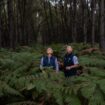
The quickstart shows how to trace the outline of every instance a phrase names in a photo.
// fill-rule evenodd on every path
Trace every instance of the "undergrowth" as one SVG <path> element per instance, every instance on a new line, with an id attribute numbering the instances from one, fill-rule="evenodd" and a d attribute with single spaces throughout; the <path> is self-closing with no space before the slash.
<path id="1" fill-rule="evenodd" d="M 17 48 L 15 51 L 10 51 L 5 49 L 1 49 L 0 52 L 0 105 L 105 105 L 105 59 L 104 54 L 100 52 L 96 52 L 79 56 L 79 61 L 81 66 L 82 65 L 84 69 L 84 73 L 82 75 L 70 78 L 65 78 L 63 73 L 62 71 L 57 74 L 55 71 L 50 68 L 46 68 L 43 70 L 39 70 L 40 59 L 43 54 L 44 48 L 46 48 L 41 46 L 39 47 L 31 47 L 23 46 L 25 47 L 21 47 Z M 61 61 L 65 53 L 65 45 L 59 44 L 53 45 L 55 44 L 51 45 L 54 49 L 55 53 L 58 57 Z M 76 48 L 75 53 L 79 53 L 81 51 L 90 47 L 90 45 L 78 44 L 72 44 L 72 45 L 75 50 Z"/>

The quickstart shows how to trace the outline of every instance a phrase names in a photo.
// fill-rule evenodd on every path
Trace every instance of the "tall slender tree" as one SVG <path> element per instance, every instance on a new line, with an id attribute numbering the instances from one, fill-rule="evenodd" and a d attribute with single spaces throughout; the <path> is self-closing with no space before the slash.
<path id="1" fill-rule="evenodd" d="M 8 27 L 9 31 L 7 32 L 9 32 L 10 46 L 12 48 L 16 47 L 15 46 L 15 38 L 14 34 L 15 36 L 14 25 L 14 18 L 13 5 L 13 0 L 7 0 L 7 4 L 8 14 Z"/>
<path id="2" fill-rule="evenodd" d="M 0 18 L 0 48 L 2 45 L 2 27 L 1 20 L 1 16 Z"/>
<path id="3" fill-rule="evenodd" d="M 105 23 L 104 19 L 105 13 L 105 4 L 104 6 L 105 2 L 104 0 L 100 0 L 100 46 L 101 50 L 105 51 Z"/>
<path id="4" fill-rule="evenodd" d="M 95 5 L 95 0 L 92 0 L 91 2 L 92 14 L 92 46 L 96 45 L 95 44 L 95 18 L 96 18 L 95 14 L 96 10 L 95 6 L 96 4 Z"/>

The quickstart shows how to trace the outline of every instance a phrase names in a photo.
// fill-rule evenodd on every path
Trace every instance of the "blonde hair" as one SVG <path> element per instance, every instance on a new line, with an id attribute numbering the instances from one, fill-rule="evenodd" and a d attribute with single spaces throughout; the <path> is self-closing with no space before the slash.
<path id="1" fill-rule="evenodd" d="M 53 55 L 53 50 L 50 46 L 49 48 L 48 46 L 47 51 L 50 50 Z"/>
<path id="2" fill-rule="evenodd" d="M 66 49 L 70 49 L 72 52 L 73 50 L 72 46 L 67 45 L 66 48 Z"/>

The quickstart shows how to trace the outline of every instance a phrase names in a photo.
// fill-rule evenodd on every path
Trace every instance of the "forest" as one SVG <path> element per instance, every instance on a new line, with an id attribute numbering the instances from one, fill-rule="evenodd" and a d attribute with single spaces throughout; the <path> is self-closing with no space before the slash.
<path id="1" fill-rule="evenodd" d="M 90 43 L 94 47 L 95 43 L 99 43 L 102 50 L 105 50 L 105 31 L 104 33 L 105 25 L 105 14 L 104 16 L 105 10 L 105 1 L 103 0 L 0 0 L 0 45 L 1 47 L 10 48 L 14 48 L 17 46 L 32 45 L 38 43 L 46 45 L 46 44 L 59 43 L 67 43 L 75 42 L 81 43 L 79 42 Z"/>
<path id="2" fill-rule="evenodd" d="M 0 0 L 0 105 L 105 105 L 105 0 Z M 40 64 L 40 60 L 45 52 L 46 48 L 50 47 L 54 49 L 54 54 L 58 59 L 59 62 L 63 62 L 64 57 L 66 52 L 65 51 L 67 45 L 72 46 L 74 50 L 74 54 L 78 57 L 79 61 L 79 66 L 78 70 L 82 71 L 81 75 L 74 76 L 70 78 L 65 78 L 64 74 L 62 69 L 58 74 L 51 68 L 47 67 L 42 70 L 39 68 Z"/>

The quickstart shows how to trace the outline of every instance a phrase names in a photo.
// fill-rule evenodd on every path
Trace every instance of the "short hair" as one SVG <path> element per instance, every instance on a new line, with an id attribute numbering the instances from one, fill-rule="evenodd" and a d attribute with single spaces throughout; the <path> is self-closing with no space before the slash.
<path id="1" fill-rule="evenodd" d="M 67 44 L 66 48 L 70 48 L 73 49 L 72 46 L 68 45 Z"/>
<path id="2" fill-rule="evenodd" d="M 53 49 L 50 47 L 48 47 L 47 50 L 50 50 L 48 49 L 52 50 L 52 54 L 53 53 Z"/>
<path id="3" fill-rule="evenodd" d="M 66 49 L 69 48 L 73 51 L 73 50 L 72 46 L 67 45 Z"/>

